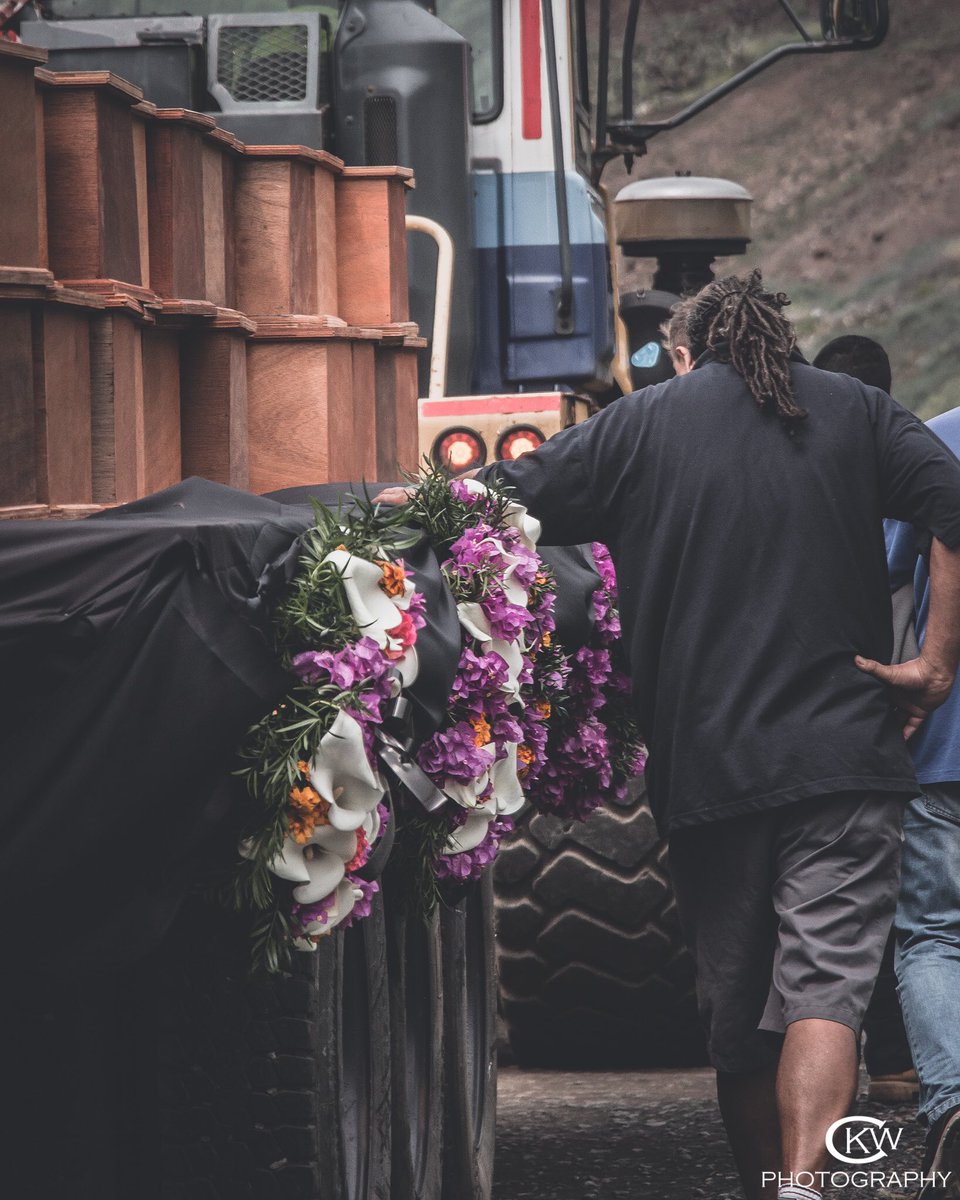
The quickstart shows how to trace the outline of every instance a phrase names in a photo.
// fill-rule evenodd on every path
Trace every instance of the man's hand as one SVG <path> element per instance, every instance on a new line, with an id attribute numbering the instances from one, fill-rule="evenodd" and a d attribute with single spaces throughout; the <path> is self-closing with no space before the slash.
<path id="1" fill-rule="evenodd" d="M 930 663 L 922 656 L 900 664 L 886 665 L 858 656 L 854 659 L 859 669 L 880 679 L 890 687 L 894 705 L 904 718 L 904 736 L 907 740 L 917 731 L 928 714 L 945 702 L 950 693 L 954 677 L 951 673 Z"/>
<path id="2" fill-rule="evenodd" d="M 378 494 L 374 499 L 374 503 L 384 504 L 394 506 L 400 506 L 406 503 L 416 492 L 416 487 L 405 487 L 397 486 L 385 489 Z"/>

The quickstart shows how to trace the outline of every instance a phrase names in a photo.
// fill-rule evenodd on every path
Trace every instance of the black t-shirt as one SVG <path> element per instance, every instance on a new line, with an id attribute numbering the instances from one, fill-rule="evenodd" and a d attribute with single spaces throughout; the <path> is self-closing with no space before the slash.
<path id="1" fill-rule="evenodd" d="M 912 764 L 883 684 L 857 669 L 854 654 L 890 661 L 891 611 L 881 518 L 894 517 L 923 526 L 952 548 L 960 545 L 960 462 L 918 419 L 881 391 L 797 361 L 791 368 L 797 400 L 810 415 L 792 438 L 775 415 L 759 409 L 733 367 L 705 354 L 691 373 L 623 398 L 583 424 L 559 433 L 532 455 L 493 468 L 542 523 L 545 545 L 605 541 L 618 571 L 622 619 L 640 722 L 651 753 L 646 774 L 653 811 L 664 832 L 818 795 L 856 789 L 917 793 Z"/>

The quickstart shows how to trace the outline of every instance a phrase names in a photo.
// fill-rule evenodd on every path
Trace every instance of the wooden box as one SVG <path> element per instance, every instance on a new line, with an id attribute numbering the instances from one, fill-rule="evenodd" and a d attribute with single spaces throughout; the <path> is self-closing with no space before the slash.
<path id="1" fill-rule="evenodd" d="M 377 479 L 382 482 L 400 481 L 404 471 L 415 472 L 419 466 L 418 409 L 418 350 L 427 343 L 418 337 L 407 337 L 398 344 L 382 344 L 376 348 L 376 369 Z"/>
<path id="2" fill-rule="evenodd" d="M 0 266 L 12 266 L 43 272 L 47 265 L 45 177 L 43 149 L 43 119 L 42 104 L 36 90 L 34 75 L 35 67 L 46 61 L 47 53 L 41 49 L 0 41 L 0 159 L 3 166 L 3 216 L 0 222 Z"/>
<path id="3" fill-rule="evenodd" d="M 355 445 L 355 460 L 360 473 L 347 477 L 350 481 L 379 481 L 378 468 L 378 450 L 381 434 L 377 418 L 376 393 L 376 340 L 358 339 L 352 343 L 352 388 L 353 434 Z M 389 438 L 389 430 L 383 433 Z"/>
<path id="4" fill-rule="evenodd" d="M 180 390 L 180 331 L 158 327 L 151 314 L 131 300 L 109 305 L 92 330 L 91 347 L 93 454 L 93 498 L 98 504 L 125 503 L 172 485 L 181 479 Z"/>
<path id="5" fill-rule="evenodd" d="M 144 495 L 158 491 L 180 481 L 182 477 L 181 450 L 180 332 L 148 325 L 141 329 L 143 377 L 143 431 L 145 450 Z"/>
<path id="6" fill-rule="evenodd" d="M 412 180 L 412 171 L 399 167 L 345 167 L 337 181 L 336 206 L 339 316 L 353 326 L 383 326 L 409 320 L 407 250 L 405 223 L 405 190 Z"/>
<path id="7" fill-rule="evenodd" d="M 294 322 L 260 322 L 248 345 L 247 373 L 250 489 L 258 493 L 301 484 L 359 479 L 364 470 L 354 433 L 353 392 L 353 340 L 322 322 L 301 321 L 292 329 Z"/>
<path id="8" fill-rule="evenodd" d="M 229 315 L 222 313 L 205 328 L 191 330 L 183 335 L 181 345 L 181 421 L 182 469 L 184 477 L 195 475 L 244 490 L 249 486 L 247 431 L 247 372 L 246 341 L 255 326 L 239 313 Z"/>
<path id="9" fill-rule="evenodd" d="M 235 291 L 232 220 L 234 159 L 243 151 L 237 139 L 217 129 L 212 118 L 182 109 L 159 109 L 149 127 L 147 139 L 150 252 L 150 274 L 153 288 L 162 298 L 204 300 L 218 306 L 231 307 L 235 301 Z"/>
<path id="10" fill-rule="evenodd" d="M 53 73 L 41 69 L 37 73 L 43 88 L 49 255 L 49 266 L 59 281 L 86 290 L 121 292 L 149 299 L 149 268 L 146 256 L 147 203 L 144 113 L 132 111 L 144 99 L 139 89 L 107 72 Z"/>
<path id="11" fill-rule="evenodd" d="M 102 300 L 50 290 L 58 299 L 1 301 L 0 312 L 4 335 L 0 342 L 0 378 L 3 382 L 3 436 L 0 440 L 0 505 L 83 505 L 92 503 L 92 416 L 90 339 L 91 320 L 102 305 Z"/>
<path id="12" fill-rule="evenodd" d="M 338 279 L 335 252 L 335 180 L 341 169 L 340 161 L 323 152 L 299 147 L 247 146 L 239 166 L 235 205 L 237 269 L 237 307 L 252 317 L 285 315 L 335 316 L 338 308 Z"/>

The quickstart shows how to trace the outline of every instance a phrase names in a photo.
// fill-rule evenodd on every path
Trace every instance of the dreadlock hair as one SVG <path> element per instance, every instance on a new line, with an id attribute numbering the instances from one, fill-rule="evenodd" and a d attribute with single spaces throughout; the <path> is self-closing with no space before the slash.
<path id="1" fill-rule="evenodd" d="M 775 412 L 790 434 L 794 434 L 808 414 L 796 402 L 789 369 L 789 359 L 796 345 L 796 334 L 790 322 L 781 313 L 790 302 L 784 293 L 772 293 L 764 289 L 760 269 L 755 269 L 747 277 L 729 276 L 707 285 L 695 297 L 686 318 L 688 344 L 694 359 L 710 349 L 720 361 L 730 363 L 743 378 L 755 401 L 763 410 Z"/>

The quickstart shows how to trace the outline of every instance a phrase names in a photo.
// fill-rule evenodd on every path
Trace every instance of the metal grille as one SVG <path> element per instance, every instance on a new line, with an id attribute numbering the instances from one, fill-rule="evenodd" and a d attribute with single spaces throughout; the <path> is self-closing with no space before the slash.
<path id="1" fill-rule="evenodd" d="M 364 99 L 365 165 L 396 165 L 398 158 L 397 114 L 395 98 L 387 96 L 375 96 Z"/>
<path id="2" fill-rule="evenodd" d="M 233 25 L 220 27 L 217 51 L 217 79 L 235 101 L 250 102 L 302 101 L 307 99 L 307 88 L 309 31 L 306 25 Z"/>

